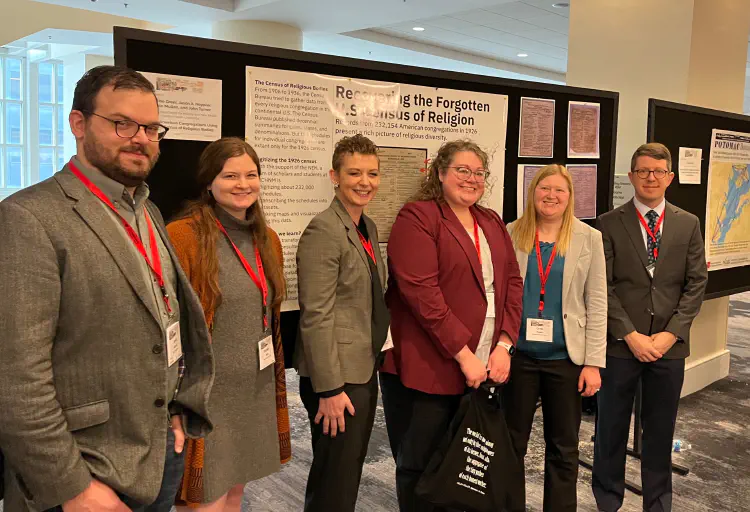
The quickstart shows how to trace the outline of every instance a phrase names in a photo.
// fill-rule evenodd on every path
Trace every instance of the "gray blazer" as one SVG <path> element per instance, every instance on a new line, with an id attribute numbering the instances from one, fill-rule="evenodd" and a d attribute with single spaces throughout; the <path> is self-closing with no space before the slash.
<path id="1" fill-rule="evenodd" d="M 606 363 L 607 297 L 606 267 L 601 233 L 577 219 L 574 219 L 572 237 L 565 258 L 563 273 L 563 295 L 562 300 L 564 333 L 567 350 L 570 358 L 574 364 L 604 368 Z M 529 254 L 517 248 L 515 251 L 521 275 L 525 282 Z M 515 223 L 510 223 L 507 228 L 511 234 Z"/>
<path id="2" fill-rule="evenodd" d="M 602 233 L 607 266 L 609 311 L 608 316 L 608 355 L 627 358 L 634 357 L 623 340 L 624 336 L 634 331 L 647 335 L 667 330 L 677 336 L 678 341 L 663 357 L 667 359 L 685 358 L 690 354 L 689 341 L 691 323 L 701 308 L 708 276 L 702 235 L 698 217 L 667 202 L 658 257 L 652 279 L 647 271 L 648 259 L 645 245 L 635 206 L 632 200 L 620 207 L 599 217 L 598 226 Z"/>
<path id="3" fill-rule="evenodd" d="M 372 376 L 375 364 L 372 336 L 372 290 L 371 273 L 367 255 L 361 243 L 353 221 L 340 201 L 335 197 L 329 208 L 314 217 L 301 236 L 297 252 L 297 266 L 300 313 L 299 335 L 294 356 L 294 364 L 301 376 L 310 377 L 315 391 L 319 393 L 339 389 L 345 384 L 362 384 L 368 382 Z M 363 216 L 375 253 L 378 271 L 383 291 L 385 288 L 385 268 L 379 251 L 377 229 L 372 219 Z"/>
<path id="4" fill-rule="evenodd" d="M 173 396 L 164 396 L 167 385 L 165 334 L 153 305 L 153 292 L 142 278 L 133 250 L 96 197 L 66 168 L 48 180 L 21 191 L 0 203 L 0 387 L 0 447 L 6 456 L 6 511 L 38 511 L 54 507 L 82 492 L 93 477 L 139 502 L 151 503 L 159 492 L 165 458 L 168 421 L 166 406 Z M 181 313 L 181 335 L 187 370 L 178 400 L 183 407 L 188 436 L 203 436 L 211 430 L 206 406 L 213 381 L 213 359 L 202 309 L 182 270 L 168 238 L 161 215 L 151 202 L 146 206 L 174 262 Z"/>

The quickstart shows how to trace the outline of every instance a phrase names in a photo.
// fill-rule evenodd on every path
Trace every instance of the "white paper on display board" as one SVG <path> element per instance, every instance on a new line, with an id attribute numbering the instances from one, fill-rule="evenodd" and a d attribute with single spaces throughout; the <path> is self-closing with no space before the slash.
<path id="1" fill-rule="evenodd" d="M 343 137 L 362 133 L 378 145 L 389 148 L 385 153 L 390 169 L 400 174 L 387 188 L 397 190 L 402 199 L 414 182 L 410 177 L 428 165 L 423 161 L 418 169 L 411 169 L 422 154 L 432 159 L 442 143 L 450 140 L 471 138 L 490 155 L 490 177 L 483 203 L 499 212 L 502 208 L 505 141 L 507 121 L 507 96 L 467 91 L 356 79 L 258 67 L 246 67 L 247 88 L 246 139 L 257 150 L 262 162 L 264 208 L 270 227 L 277 231 L 283 246 L 289 300 L 282 306 L 283 310 L 298 309 L 295 256 L 298 240 L 311 218 L 328 206 L 334 193 L 328 176 L 334 144 Z M 390 218 L 396 206 L 387 203 L 381 210 Z M 380 229 L 388 219 L 373 217 Z M 383 167 L 381 180 L 386 181 L 389 170 Z M 376 210 L 384 205 L 373 204 Z"/>
<path id="2" fill-rule="evenodd" d="M 522 97 L 521 101 L 519 127 L 519 144 L 518 157 L 553 158 L 554 135 L 555 99 L 546 99 Z"/>
<path id="3" fill-rule="evenodd" d="M 164 139 L 202 141 L 214 141 L 221 138 L 222 102 L 222 84 L 221 80 L 142 72 L 144 76 L 154 85 L 159 104 L 160 122 L 170 129 Z"/>
<path id="4" fill-rule="evenodd" d="M 592 103 L 571 101 L 569 104 L 568 115 L 568 158 L 600 158 L 600 103 Z"/>
<path id="5" fill-rule="evenodd" d="M 679 154 L 678 177 L 680 184 L 701 184 L 701 172 L 702 150 L 701 148 L 693 148 L 679 147 Z"/>
<path id="6" fill-rule="evenodd" d="M 629 201 L 634 197 L 634 189 L 629 179 L 629 175 L 614 175 L 613 196 L 613 209 L 620 207 Z"/>
<path id="7" fill-rule="evenodd" d="M 750 134 L 723 130 L 713 129 L 712 134 L 709 164 L 705 226 L 705 252 L 709 271 L 750 265 Z"/>
<path id="8" fill-rule="evenodd" d="M 596 218 L 597 171 L 597 164 L 582 164 L 580 165 L 568 165 L 567 168 L 571 176 L 573 182 L 574 196 L 574 215 L 579 219 L 592 219 Z"/>

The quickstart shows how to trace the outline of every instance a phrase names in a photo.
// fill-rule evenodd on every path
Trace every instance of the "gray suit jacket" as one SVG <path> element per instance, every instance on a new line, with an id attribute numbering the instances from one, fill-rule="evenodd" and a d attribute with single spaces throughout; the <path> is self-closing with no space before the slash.
<path id="1" fill-rule="evenodd" d="M 572 237 L 565 258 L 563 273 L 563 325 L 566 345 L 570 359 L 577 365 L 594 366 L 604 368 L 606 363 L 607 297 L 606 267 L 601 234 L 578 219 L 574 219 Z M 516 248 L 515 252 L 521 276 L 525 280 L 528 264 L 528 253 Z M 515 223 L 511 223 L 507 228 L 511 233 Z"/>
<path id="2" fill-rule="evenodd" d="M 165 458 L 168 421 L 166 406 L 173 396 L 167 390 L 165 335 L 153 304 L 153 292 L 142 278 L 134 251 L 95 196 L 66 168 L 50 179 L 19 192 L 0 203 L 0 375 L 0 447 L 6 456 L 6 511 L 43 510 L 59 505 L 83 491 L 93 476 L 119 492 L 146 504 L 152 502 L 159 492 Z M 189 436 L 203 436 L 211 430 L 206 407 L 213 378 L 213 359 L 202 309 L 172 250 L 160 213 L 151 202 L 146 206 L 171 256 L 177 273 L 178 297 L 181 310 L 181 335 L 187 370 L 178 399 Z"/>
<path id="3" fill-rule="evenodd" d="M 294 363 L 301 376 L 310 377 L 315 391 L 319 393 L 341 388 L 345 383 L 360 384 L 367 383 L 373 374 L 375 363 L 372 336 L 372 290 L 371 273 L 367 255 L 360 241 L 353 221 L 340 201 L 335 198 L 329 208 L 317 215 L 306 228 L 300 239 L 297 252 L 297 264 L 300 314 L 299 335 L 294 356 Z M 385 268 L 379 251 L 377 229 L 373 221 L 364 215 L 369 236 L 374 248 L 381 285 L 385 290 Z"/>
<path id="4" fill-rule="evenodd" d="M 659 253 L 652 280 L 647 271 L 648 257 L 635 206 L 632 200 L 620 207 L 599 217 L 598 226 L 602 233 L 607 267 L 608 291 L 608 354 L 617 357 L 629 358 L 634 357 L 623 340 L 624 336 L 634 331 L 647 335 L 664 331 L 672 332 L 679 340 L 663 357 L 669 359 L 685 358 L 690 354 L 689 341 L 691 323 L 701 308 L 708 275 L 699 221 L 696 216 L 667 202 L 665 206 L 665 214 Z"/>

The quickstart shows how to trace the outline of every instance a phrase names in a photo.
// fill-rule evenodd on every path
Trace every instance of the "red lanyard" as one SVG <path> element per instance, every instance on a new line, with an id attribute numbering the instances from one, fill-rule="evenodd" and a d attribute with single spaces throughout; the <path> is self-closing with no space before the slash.
<path id="1" fill-rule="evenodd" d="M 219 228 L 229 241 L 249 276 L 261 292 L 263 306 L 262 308 L 264 328 L 268 328 L 267 307 L 268 288 L 261 258 L 257 245 L 255 248 L 255 258 L 259 276 L 255 273 L 239 249 L 230 238 L 227 232 L 218 219 L 216 221 Z"/>
<path id="2" fill-rule="evenodd" d="M 69 163 L 69 167 L 73 173 L 91 192 L 111 209 L 118 217 L 131 240 L 140 254 L 142 255 L 150 269 L 156 277 L 168 312 L 171 314 L 172 310 L 169 301 L 169 296 L 166 289 L 158 247 L 153 227 L 147 211 L 144 206 L 144 212 L 149 233 L 149 240 L 151 252 L 151 258 L 150 260 L 140 237 L 127 221 L 123 218 L 107 196 L 81 172 L 71 160 Z"/>
<path id="3" fill-rule="evenodd" d="M 474 229 L 473 227 L 474 235 L 474 240 L 477 253 L 479 259 L 480 265 L 482 264 L 482 260 L 480 244 L 479 235 L 479 231 L 478 224 L 476 218 L 474 218 Z"/>
<path id="4" fill-rule="evenodd" d="M 543 273 L 543 267 L 538 231 L 536 232 L 535 238 L 536 254 L 541 285 L 540 291 L 539 314 L 541 316 L 544 309 L 544 303 L 546 283 L 548 279 L 554 260 L 556 252 L 556 244 L 553 244 L 552 251 L 545 271 Z"/>
<path id="5" fill-rule="evenodd" d="M 366 252 L 370 257 L 375 264 L 376 262 L 373 246 L 371 240 L 366 240 L 363 234 L 357 229 L 358 236 Z"/>
<path id="6" fill-rule="evenodd" d="M 639 220 L 641 224 L 644 228 L 647 234 L 652 240 L 654 243 L 654 258 L 657 259 L 658 257 L 658 247 L 656 247 L 657 241 L 656 237 L 656 233 L 658 233 L 663 220 L 666 209 L 662 212 L 656 224 L 653 233 L 650 229 L 647 222 L 638 210 L 636 210 Z"/>

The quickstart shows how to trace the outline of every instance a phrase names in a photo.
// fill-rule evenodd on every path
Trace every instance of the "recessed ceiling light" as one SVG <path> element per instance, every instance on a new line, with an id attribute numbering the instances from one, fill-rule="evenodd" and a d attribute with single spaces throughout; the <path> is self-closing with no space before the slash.
<path id="1" fill-rule="evenodd" d="M 526 53 L 519 53 L 518 52 L 517 57 L 525 58 L 523 57 L 528 57 L 528 54 Z"/>
<path id="2" fill-rule="evenodd" d="M 425 30 L 425 28 L 420 26 L 416 26 L 412 28 L 414 29 L 412 30 L 420 32 Z"/>
<path id="3" fill-rule="evenodd" d="M 567 2 L 557 2 L 559 3 L 554 3 L 553 2 L 552 7 L 562 9 L 564 8 L 568 8 L 570 4 Z"/>

